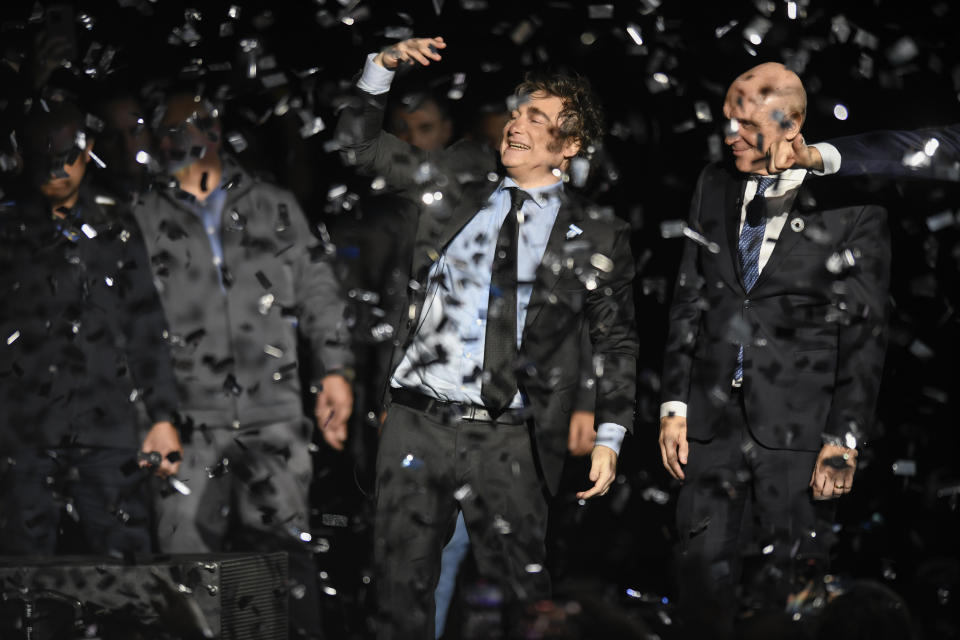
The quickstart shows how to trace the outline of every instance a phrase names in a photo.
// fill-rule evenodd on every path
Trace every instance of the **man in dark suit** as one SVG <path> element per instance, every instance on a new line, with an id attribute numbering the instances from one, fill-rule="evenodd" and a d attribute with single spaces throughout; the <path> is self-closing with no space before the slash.
<path id="1" fill-rule="evenodd" d="M 871 420 L 884 359 L 884 310 L 887 293 L 890 250 L 883 209 L 837 200 L 834 193 L 814 193 L 804 181 L 805 171 L 791 170 L 771 179 L 766 172 L 766 153 L 772 141 L 797 137 L 804 120 L 806 96 L 800 79 L 782 65 L 768 62 L 740 75 L 728 90 L 724 111 L 731 120 L 725 140 L 732 150 L 734 167 L 711 165 L 702 172 L 692 201 L 689 226 L 703 234 L 705 243 L 685 246 L 670 313 L 670 333 L 666 349 L 660 439 L 664 466 L 683 483 L 678 500 L 677 525 L 680 540 L 679 581 L 681 603 L 691 637 L 725 637 L 731 633 L 737 600 L 745 508 L 755 516 L 754 534 L 767 556 L 785 570 L 793 558 L 823 555 L 822 501 L 850 492 L 859 444 Z"/>
<path id="2" fill-rule="evenodd" d="M 960 180 L 960 125 L 954 124 L 943 127 L 906 131 L 878 131 L 844 137 L 808 146 L 801 134 L 790 141 L 784 140 L 773 144 L 767 156 L 768 170 L 772 173 L 779 173 L 786 167 L 810 169 L 816 173 L 824 175 L 852 176 L 865 174 L 892 177 L 917 177 L 956 181 Z"/>
<path id="3" fill-rule="evenodd" d="M 614 477 L 620 441 L 633 422 L 637 344 L 631 283 L 633 272 L 627 224 L 598 212 L 564 187 L 561 177 L 571 161 L 602 133 L 599 110 L 584 80 L 559 75 L 522 84 L 498 154 L 476 143 L 466 141 L 434 154 L 415 149 L 381 130 L 386 95 L 395 69 L 401 63 L 429 65 L 446 46 L 441 37 L 407 40 L 368 58 L 355 100 L 342 114 L 338 130 L 345 160 L 401 189 L 419 205 L 408 313 L 398 335 L 389 386 L 391 401 L 378 452 L 375 553 L 382 638 L 433 638 L 434 594 L 442 545 L 462 509 L 480 572 L 501 588 L 502 600 L 510 604 L 549 597 L 549 579 L 545 570 L 546 494 L 558 486 L 578 381 L 581 327 L 586 323 L 597 362 L 602 362 L 596 401 L 597 443 L 591 454 L 591 488 L 578 494 L 581 500 L 606 493 Z"/>

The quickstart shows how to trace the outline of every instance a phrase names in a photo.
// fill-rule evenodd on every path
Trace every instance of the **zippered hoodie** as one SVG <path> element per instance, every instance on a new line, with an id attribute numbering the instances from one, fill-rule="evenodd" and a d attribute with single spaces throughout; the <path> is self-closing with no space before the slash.
<path id="1" fill-rule="evenodd" d="M 252 177 L 231 158 L 224 156 L 223 183 L 227 193 L 221 218 L 222 264 L 216 265 L 206 231 L 189 195 L 173 187 L 147 193 L 133 209 L 145 237 L 155 281 L 170 328 L 170 341 L 184 422 L 198 428 L 248 428 L 272 422 L 301 420 L 303 413 L 298 355 L 298 330 L 306 338 L 313 384 L 326 372 L 353 365 L 344 318 L 345 304 L 329 258 L 333 250 L 314 237 L 292 193 Z"/>

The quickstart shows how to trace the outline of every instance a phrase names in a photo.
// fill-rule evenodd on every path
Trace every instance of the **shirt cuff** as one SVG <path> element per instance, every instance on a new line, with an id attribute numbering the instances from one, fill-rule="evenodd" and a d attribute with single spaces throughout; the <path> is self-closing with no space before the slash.
<path id="1" fill-rule="evenodd" d="M 388 92 L 390 88 L 395 72 L 384 67 L 373 61 L 377 53 L 371 53 L 367 57 L 363 72 L 361 77 L 357 83 L 357 87 L 366 92 L 372 95 L 380 95 Z"/>
<path id="2" fill-rule="evenodd" d="M 626 428 L 620 425 L 607 422 L 609 423 L 601 423 L 597 428 L 595 444 L 605 446 L 613 450 L 619 456 L 621 446 L 626 433 Z"/>
<path id="3" fill-rule="evenodd" d="M 839 171 L 841 164 L 841 157 L 840 153 L 836 147 L 829 143 L 816 143 L 809 146 L 817 149 L 820 153 L 824 169 L 823 171 L 811 170 L 814 175 L 831 175 L 835 174 Z"/>
<path id="4" fill-rule="evenodd" d="M 685 418 L 687 415 L 687 407 L 686 403 L 678 401 L 668 401 L 661 404 L 660 411 L 660 419 L 670 416 L 681 417 Z"/>

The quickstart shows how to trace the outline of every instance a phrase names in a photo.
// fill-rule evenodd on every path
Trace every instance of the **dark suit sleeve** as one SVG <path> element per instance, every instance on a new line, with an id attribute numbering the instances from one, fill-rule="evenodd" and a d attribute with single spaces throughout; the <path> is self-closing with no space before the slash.
<path id="1" fill-rule="evenodd" d="M 594 413 L 596 406 L 596 386 L 595 373 L 593 369 L 593 350 L 590 340 L 588 328 L 585 326 L 581 334 L 580 347 L 579 380 L 574 406 L 574 411 L 584 411 Z M 586 384 L 593 380 L 593 384 Z"/>
<path id="2" fill-rule="evenodd" d="M 119 300 L 117 323 L 125 334 L 125 351 L 132 378 L 138 388 L 142 390 L 142 400 L 151 422 L 171 421 L 179 406 L 178 395 L 169 348 L 165 338 L 168 333 L 168 326 L 154 283 L 145 245 L 138 226 L 132 216 L 124 215 L 121 219 L 122 232 L 115 240 L 123 257 L 123 266 L 119 273 L 120 282 L 116 283 Z"/>
<path id="3" fill-rule="evenodd" d="M 297 237 L 293 268 L 293 276 L 298 312 L 299 329 L 308 340 L 311 347 L 312 357 L 311 369 L 315 386 L 326 372 L 353 367 L 354 362 L 345 317 L 346 303 L 339 280 L 334 271 L 331 260 L 309 228 L 305 217 L 297 201 L 291 194 L 284 192 L 285 202 L 290 213 L 290 223 Z"/>
<path id="4" fill-rule="evenodd" d="M 846 309 L 841 308 L 838 320 L 842 325 L 839 334 L 836 381 L 826 429 L 828 434 L 842 437 L 851 432 L 860 440 L 868 433 L 872 422 L 882 375 L 886 344 L 886 314 L 889 289 L 891 252 L 886 210 L 877 206 L 865 206 L 860 212 L 845 245 L 857 257 L 855 266 L 843 281 L 847 290 L 840 300 L 845 303 Z"/>
<path id="5" fill-rule="evenodd" d="M 662 401 L 674 401 L 687 402 L 689 393 L 692 362 L 699 329 L 705 279 L 700 272 L 698 261 L 698 245 L 691 241 L 685 241 L 669 314 L 669 329 L 664 361 L 664 372 L 662 378 Z M 688 225 L 694 229 L 699 229 L 702 192 L 706 174 L 706 169 L 699 178 L 691 203 Z"/>
<path id="6" fill-rule="evenodd" d="M 632 288 L 633 284 L 634 265 L 629 243 L 629 228 L 625 224 L 615 235 L 609 257 L 611 266 L 608 272 L 600 271 L 596 288 L 588 291 L 585 302 L 586 317 L 593 353 L 602 358 L 602 375 L 598 375 L 596 396 L 595 425 L 611 422 L 620 425 L 632 433 L 635 407 L 637 354 L 639 350 Z"/>
<path id="7" fill-rule="evenodd" d="M 917 177 L 956 180 L 960 179 L 960 173 L 953 165 L 960 160 L 960 125 L 955 124 L 940 128 L 934 128 L 911 131 L 881 131 L 835 139 L 827 141 L 839 151 L 841 159 L 838 175 L 873 175 L 893 177 Z M 905 156 L 923 150 L 930 140 L 936 138 L 938 146 L 929 163 L 915 167 L 904 163 Z"/>
<path id="8" fill-rule="evenodd" d="M 356 166 L 361 173 L 383 177 L 389 186 L 399 189 L 407 189 L 417 184 L 417 172 L 424 163 L 433 162 L 441 152 L 426 152 L 411 145 L 384 131 L 383 123 L 388 94 L 372 95 L 356 87 L 353 96 L 342 110 L 338 120 L 335 136 L 340 144 L 341 159 L 347 166 Z"/>

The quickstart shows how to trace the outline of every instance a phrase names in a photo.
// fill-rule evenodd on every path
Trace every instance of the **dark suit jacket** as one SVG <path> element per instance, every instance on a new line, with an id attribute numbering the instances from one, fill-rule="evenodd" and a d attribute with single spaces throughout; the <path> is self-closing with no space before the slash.
<path id="1" fill-rule="evenodd" d="M 534 438 L 544 480 L 550 492 L 556 491 L 565 455 L 570 415 L 574 407 L 578 387 L 581 328 L 586 322 L 595 354 L 603 357 L 603 377 L 597 382 L 596 423 L 611 422 L 633 429 L 637 344 L 632 289 L 633 265 L 627 224 L 611 215 L 603 215 L 567 189 L 534 284 L 522 336 L 518 380 L 532 416 Z M 387 184 L 404 189 L 407 197 L 418 204 L 419 214 L 411 272 L 416 284 L 411 288 L 409 312 L 398 333 L 391 371 L 396 368 L 413 337 L 425 299 L 429 269 L 465 224 L 481 209 L 502 178 L 495 153 L 473 142 L 462 142 L 440 152 L 428 153 L 414 148 L 381 130 L 386 95 L 372 96 L 358 89 L 356 101 L 344 109 L 337 127 L 344 161 L 385 179 Z M 423 194 L 442 191 L 442 200 L 424 205 Z M 570 225 L 576 225 L 582 232 L 572 237 Z"/>
<path id="2" fill-rule="evenodd" d="M 717 255 L 692 242 L 685 246 L 670 313 L 670 326 L 663 381 L 663 399 L 687 402 L 688 437 L 707 440 L 715 434 L 721 406 L 730 392 L 739 343 L 745 343 L 743 391 L 749 427 L 764 446 L 798 450 L 819 450 L 822 432 L 841 436 L 851 431 L 862 437 L 872 417 L 882 371 L 885 346 L 884 321 L 889 275 L 890 251 L 885 211 L 877 206 L 848 203 L 850 189 L 834 189 L 837 179 L 806 180 L 789 206 L 781 200 L 775 214 L 788 206 L 791 210 L 772 255 L 749 294 L 745 292 L 737 253 L 738 229 L 745 181 L 743 175 L 721 165 L 710 165 L 702 172 L 693 198 L 689 224 L 719 246 Z M 847 250 L 855 257 L 854 265 L 834 274 L 828 268 L 828 259 Z M 779 199 L 770 199 L 768 206 L 776 209 Z"/>
<path id="3" fill-rule="evenodd" d="M 943 127 L 912 131 L 880 131 L 845 137 L 827 141 L 838 149 L 841 155 L 841 165 L 837 175 L 875 175 L 899 177 L 924 177 L 960 181 L 960 125 L 956 124 Z M 929 163 L 924 166 L 916 167 L 905 165 L 903 161 L 906 155 L 923 149 L 932 137 L 940 143 Z"/>

